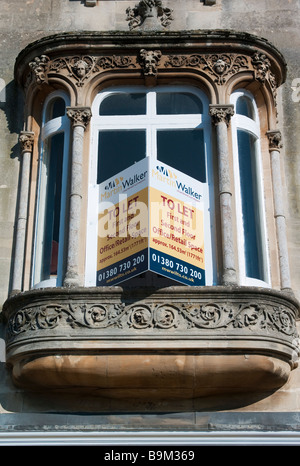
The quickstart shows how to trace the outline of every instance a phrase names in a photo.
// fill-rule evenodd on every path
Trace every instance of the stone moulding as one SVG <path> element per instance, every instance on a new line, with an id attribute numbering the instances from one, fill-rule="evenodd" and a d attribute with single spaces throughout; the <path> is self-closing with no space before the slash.
<path id="1" fill-rule="evenodd" d="M 239 75 L 258 82 L 262 86 L 266 87 L 276 103 L 276 89 L 286 80 L 286 64 L 281 54 L 266 40 L 247 34 L 230 31 L 191 31 L 178 33 L 173 32 L 137 33 L 98 33 L 84 32 L 80 34 L 68 33 L 46 37 L 27 46 L 17 57 L 15 67 L 15 78 L 29 96 L 34 88 L 59 82 L 63 86 L 68 85 L 75 90 L 74 102 L 79 99 L 87 106 L 91 103 L 84 101 L 91 84 L 112 72 L 117 73 L 125 72 L 133 79 L 147 79 L 153 83 L 153 78 L 158 80 L 170 73 L 198 74 L 205 78 L 211 85 L 220 88 L 227 85 L 230 79 Z"/>
<path id="2" fill-rule="evenodd" d="M 299 304 L 287 294 L 270 290 L 251 288 L 211 287 L 199 289 L 176 287 L 160 290 L 129 290 L 116 287 L 111 289 L 79 288 L 73 290 L 64 288 L 34 290 L 18 294 L 8 299 L 5 305 L 7 361 L 12 368 L 13 379 L 17 384 L 26 387 L 68 388 L 66 387 L 110 389 L 108 396 L 122 396 L 122 383 L 127 385 L 126 395 L 140 383 L 143 394 L 151 387 L 159 391 L 162 381 L 167 381 L 170 375 L 171 390 L 183 396 L 181 376 L 192 370 L 198 382 L 193 378 L 188 389 L 191 397 L 209 393 L 207 379 L 212 383 L 211 390 L 228 390 L 232 373 L 245 377 L 246 383 L 240 381 L 237 390 L 254 392 L 259 388 L 277 389 L 286 382 L 292 369 L 297 365 L 298 353 L 298 336 L 296 328 Z M 219 370 L 217 388 L 212 381 L 217 359 Z M 177 381 L 172 380 L 177 369 L 181 375 Z M 171 377 L 166 366 L 170 364 L 174 366 Z M 157 380 L 157 371 L 161 373 L 161 383 Z M 245 357 L 250 358 L 251 364 L 245 364 Z M 115 377 L 107 376 L 111 370 Z M 140 372 L 143 381 L 138 383 Z M 261 386 L 257 386 L 259 376 Z"/>

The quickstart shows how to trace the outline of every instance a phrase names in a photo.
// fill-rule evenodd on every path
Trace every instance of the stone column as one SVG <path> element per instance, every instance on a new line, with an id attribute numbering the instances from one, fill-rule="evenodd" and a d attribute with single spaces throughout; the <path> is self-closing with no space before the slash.
<path id="1" fill-rule="evenodd" d="M 289 266 L 288 252 L 286 230 L 286 221 L 284 213 L 282 190 L 281 170 L 280 163 L 281 134 L 277 129 L 273 131 L 268 131 L 267 134 L 269 141 L 269 147 L 271 162 L 273 189 L 274 209 L 274 213 L 276 225 L 279 258 L 279 262 L 281 281 L 281 289 L 291 289 L 290 271 Z"/>
<path id="2" fill-rule="evenodd" d="M 20 133 L 19 141 L 21 145 L 21 155 L 22 161 L 21 166 L 19 199 L 18 212 L 16 227 L 15 248 L 13 269 L 12 288 L 12 293 L 22 291 L 23 285 L 23 274 L 25 255 L 25 248 L 26 234 L 28 210 L 29 189 L 30 175 L 31 156 L 33 148 L 34 138 L 34 133 L 30 132 L 24 131 Z"/>
<path id="3" fill-rule="evenodd" d="M 64 282 L 64 286 L 69 287 L 81 286 L 78 269 L 79 260 L 80 240 L 81 209 L 82 199 L 82 175 L 83 153 L 83 146 L 84 132 L 91 118 L 91 112 L 90 108 L 84 107 L 67 107 L 67 114 L 72 123 L 73 131 L 71 166 L 71 177 L 69 197 L 69 216 L 68 233 L 67 256 L 66 272 Z"/>
<path id="4" fill-rule="evenodd" d="M 233 243 L 233 223 L 232 208 L 231 204 L 232 200 L 231 182 L 229 160 L 228 137 L 227 132 L 230 119 L 234 112 L 232 105 L 210 105 L 210 113 L 212 121 L 216 128 L 219 175 L 219 186 L 220 208 L 221 221 L 222 253 L 223 268 L 222 279 L 223 284 L 233 285 L 237 283 L 237 277 L 235 265 L 235 253 Z"/>

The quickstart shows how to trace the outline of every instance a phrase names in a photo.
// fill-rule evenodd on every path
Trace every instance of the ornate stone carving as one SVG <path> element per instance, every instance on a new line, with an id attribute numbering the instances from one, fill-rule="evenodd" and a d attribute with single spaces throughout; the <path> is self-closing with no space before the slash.
<path id="1" fill-rule="evenodd" d="M 22 153 L 27 152 L 32 152 L 33 148 L 34 138 L 34 134 L 33 132 L 29 132 L 23 131 L 25 132 L 21 132 L 19 137 L 19 141 L 21 145 L 21 149 Z"/>
<path id="2" fill-rule="evenodd" d="M 213 124 L 216 125 L 222 122 L 225 122 L 228 127 L 230 120 L 230 119 L 234 114 L 234 110 L 232 105 L 210 105 L 209 110 L 210 115 L 212 119 Z"/>
<path id="3" fill-rule="evenodd" d="M 270 60 L 267 58 L 265 54 L 256 52 L 253 56 L 252 59 L 252 64 L 255 71 L 255 78 L 260 81 L 263 82 L 267 79 L 267 76 L 271 66 Z"/>
<path id="4" fill-rule="evenodd" d="M 143 70 L 145 76 L 156 76 L 157 74 L 157 66 L 159 63 L 162 54 L 160 50 L 148 51 L 144 49 L 143 48 L 140 52 L 141 62 Z"/>
<path id="5" fill-rule="evenodd" d="M 281 133 L 279 130 L 275 130 L 273 131 L 269 131 L 266 133 L 269 140 L 269 149 L 279 150 L 282 146 L 281 139 L 282 141 Z"/>
<path id="6" fill-rule="evenodd" d="M 36 83 L 39 85 L 49 82 L 49 77 L 54 74 L 60 75 L 64 75 L 66 70 L 68 78 L 75 82 L 78 87 L 82 87 L 89 79 L 93 75 L 107 69 L 136 67 L 136 64 L 132 57 L 128 56 L 118 56 L 114 55 L 110 56 L 103 56 L 97 57 L 88 55 L 78 56 L 69 56 L 52 59 L 45 55 L 40 56 L 42 57 L 36 57 L 33 62 L 28 63 L 31 69 Z M 30 79 L 27 80 L 29 83 Z"/>
<path id="7" fill-rule="evenodd" d="M 74 78 L 76 82 L 77 86 L 83 86 L 84 82 L 92 73 L 95 69 L 96 64 L 94 58 L 89 56 L 83 56 L 81 57 L 65 57 L 56 59 L 50 62 L 48 70 L 49 72 L 54 71 L 58 73 L 63 69 L 67 69 L 70 77 Z"/>
<path id="8" fill-rule="evenodd" d="M 264 335 L 276 334 L 295 339 L 297 335 L 294 312 L 284 306 L 265 302 L 261 304 L 249 301 L 244 303 L 234 302 L 221 302 L 209 302 L 172 305 L 165 303 L 146 303 L 142 302 L 134 305 L 121 303 L 107 304 L 97 304 L 71 303 L 63 305 L 58 303 L 49 303 L 45 305 L 32 305 L 16 312 L 9 321 L 8 330 L 8 341 L 13 341 L 15 337 L 25 332 L 69 328 L 103 329 L 118 328 L 127 334 L 132 330 L 144 330 L 151 329 L 157 332 L 178 329 L 182 332 L 195 329 L 198 335 L 205 335 L 205 332 L 213 330 L 218 332 L 222 329 L 227 331 L 240 330 L 249 334 Z"/>
<path id="9" fill-rule="evenodd" d="M 67 107 L 67 115 L 70 119 L 72 122 L 73 127 L 76 126 L 82 126 L 86 128 L 90 120 L 91 116 L 91 112 L 90 108 L 86 107 L 81 107 L 83 108 L 77 107 Z"/>
<path id="10" fill-rule="evenodd" d="M 48 65 L 50 60 L 48 56 L 44 55 L 39 56 L 41 57 L 35 57 L 35 59 L 31 62 L 29 64 L 30 69 L 32 70 L 33 76 L 37 84 L 39 85 L 44 83 L 47 82 L 47 73 Z"/>
<path id="11" fill-rule="evenodd" d="M 128 7 L 126 11 L 127 16 L 127 20 L 129 25 L 130 30 L 140 27 L 155 29 L 160 26 L 165 27 L 169 26 L 169 25 L 173 19 L 172 15 L 173 9 L 163 7 L 162 0 L 142 0 L 132 8 Z"/>
<path id="12" fill-rule="evenodd" d="M 201 55 L 197 54 L 191 55 L 169 55 L 168 59 L 165 63 L 165 67 L 173 67 L 177 68 L 182 67 L 190 67 L 197 68 L 209 74 L 214 77 L 214 81 L 219 85 L 223 84 L 233 75 L 239 72 L 243 69 L 249 69 L 248 59 L 245 55 L 231 54 L 211 54 L 209 55 L 205 54 Z"/>
<path id="13" fill-rule="evenodd" d="M 277 94 L 277 85 L 276 78 L 274 74 L 271 70 L 271 63 L 265 54 L 257 52 L 252 56 L 252 67 L 253 65 L 255 79 L 259 81 L 264 84 L 268 83 L 270 87 L 273 97 L 276 108 L 277 113 L 277 100 L 276 102 Z"/>
<path id="14" fill-rule="evenodd" d="M 132 57 L 124 55 L 119 56 L 114 55 L 110 56 L 104 56 L 97 59 L 97 72 L 101 69 L 107 70 L 105 69 L 123 68 L 136 67 L 136 65 Z"/>

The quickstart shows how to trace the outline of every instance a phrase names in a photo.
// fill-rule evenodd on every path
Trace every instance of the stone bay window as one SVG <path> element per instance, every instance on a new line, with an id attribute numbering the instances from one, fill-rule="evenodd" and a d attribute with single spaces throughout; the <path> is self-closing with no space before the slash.
<path id="1" fill-rule="evenodd" d="M 89 33 L 56 35 L 31 44 L 16 57 L 15 76 L 25 95 L 25 130 L 20 134 L 21 157 L 20 200 L 18 205 L 12 290 L 4 309 L 7 325 L 7 357 L 15 384 L 30 389 L 96 389 L 105 397 L 151 397 L 192 398 L 241 392 L 256 395 L 283 386 L 295 366 L 298 354 L 296 325 L 298 306 L 291 291 L 280 173 L 280 133 L 276 100 L 277 88 L 285 81 L 285 62 L 279 52 L 265 40 L 244 34 L 215 32 L 190 33 L 187 42 L 184 34 L 146 33 L 140 35 L 131 31 L 130 35 Z M 171 245 L 166 254 L 163 249 L 163 228 L 157 229 L 160 248 L 149 254 L 148 268 L 142 266 L 150 239 L 139 235 L 141 219 L 132 225 L 137 231 L 133 248 L 140 244 L 134 257 L 138 267 L 126 273 L 128 262 L 121 248 L 117 263 L 109 252 L 113 241 L 99 247 L 99 198 L 108 202 L 125 180 L 123 176 L 148 163 L 165 183 L 166 193 L 144 184 L 145 177 L 136 174 L 134 180 L 169 203 L 170 210 L 175 206 L 168 185 L 180 192 L 178 174 L 196 183 L 201 191 L 201 221 L 194 232 L 201 228 L 202 247 L 187 241 Z M 174 232 L 179 225 L 192 226 L 172 211 L 167 216 Z M 180 215 L 194 211 L 190 200 L 198 190 L 185 191 L 190 203 Z M 98 265 L 106 261 L 109 280 L 104 281 Z M 123 241 L 120 221 L 116 220 L 118 245 Z M 155 207 L 149 203 L 147 213 L 152 218 Z M 188 281 L 189 270 L 199 278 Z M 192 255 L 202 264 L 192 262 Z"/>

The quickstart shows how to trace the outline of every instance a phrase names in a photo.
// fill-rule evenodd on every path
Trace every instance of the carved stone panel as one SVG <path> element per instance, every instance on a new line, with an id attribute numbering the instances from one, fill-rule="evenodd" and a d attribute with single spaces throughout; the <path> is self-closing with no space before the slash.
<path id="1" fill-rule="evenodd" d="M 198 289 L 183 287 L 161 290 L 123 290 L 117 287 L 106 289 L 55 289 L 35 290 L 14 296 L 7 301 L 4 312 L 7 320 L 7 362 L 12 368 L 13 378 L 18 385 L 33 387 L 41 386 L 71 388 L 74 384 L 78 387 L 99 387 L 108 396 L 128 396 L 128 390 L 124 390 L 124 385 L 137 396 L 137 386 L 149 397 L 148 389 L 163 390 L 166 383 L 177 396 L 187 396 L 183 388 L 189 389 L 190 396 L 207 395 L 229 389 L 233 373 L 241 375 L 239 390 L 254 392 L 260 387 L 277 388 L 285 383 L 291 371 L 297 364 L 299 347 L 296 320 L 298 313 L 297 303 L 287 295 L 269 290 L 217 287 Z M 223 369 L 216 372 L 216 361 Z M 252 361 L 245 366 L 245 356 Z"/>

